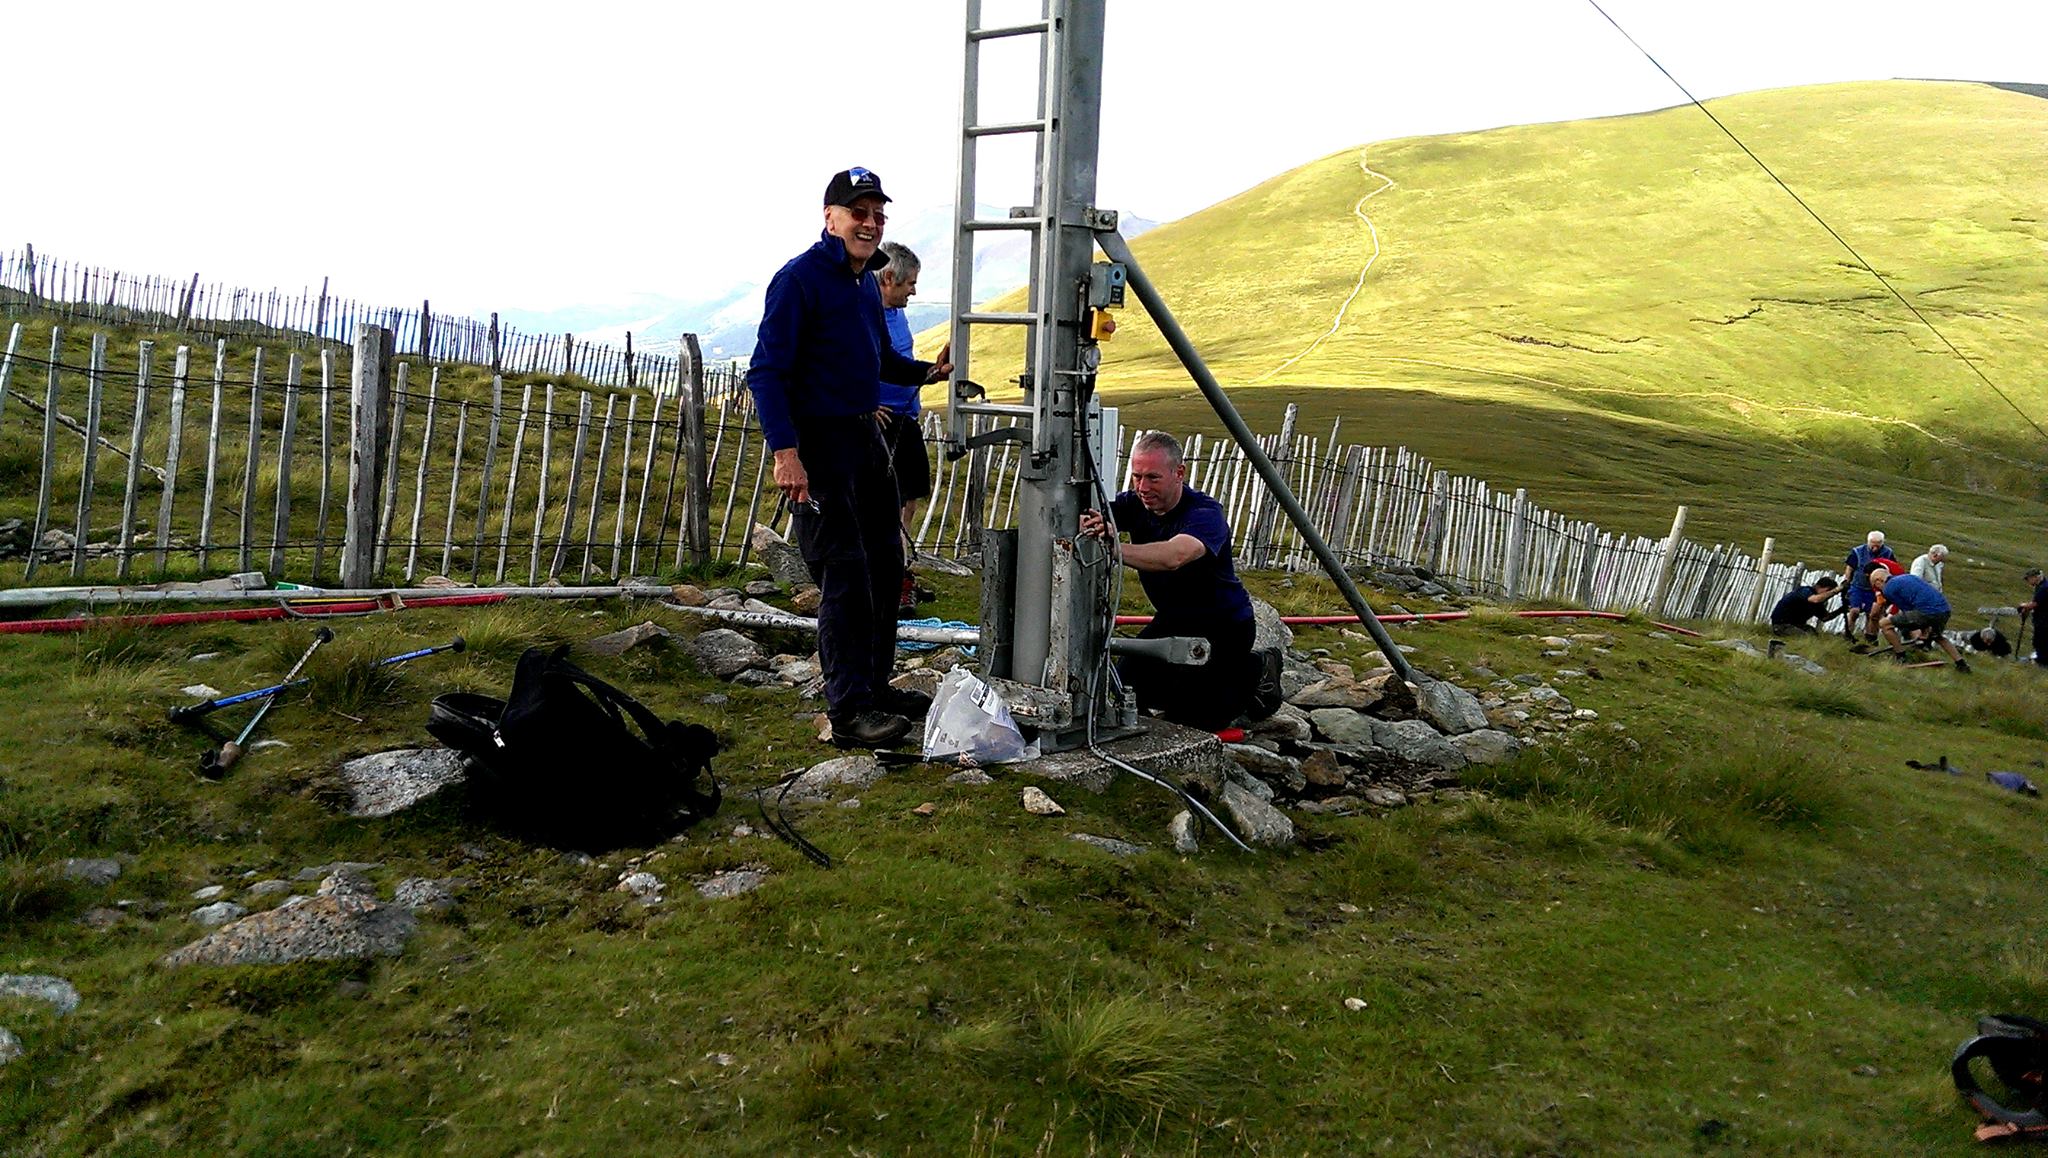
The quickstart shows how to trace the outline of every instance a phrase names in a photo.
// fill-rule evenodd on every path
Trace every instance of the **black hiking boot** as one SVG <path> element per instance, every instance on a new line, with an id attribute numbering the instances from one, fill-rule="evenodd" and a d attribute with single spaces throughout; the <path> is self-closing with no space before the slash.
<path id="1" fill-rule="evenodd" d="M 910 722 L 902 716 L 871 710 L 857 713 L 847 718 L 831 720 L 831 743 L 838 748 L 882 748 L 891 746 L 901 740 L 910 730 Z"/>
<path id="2" fill-rule="evenodd" d="M 1954 665 L 1957 672 L 1963 674 L 1970 674 L 1972 670 L 1966 660 L 1958 658 Z"/>

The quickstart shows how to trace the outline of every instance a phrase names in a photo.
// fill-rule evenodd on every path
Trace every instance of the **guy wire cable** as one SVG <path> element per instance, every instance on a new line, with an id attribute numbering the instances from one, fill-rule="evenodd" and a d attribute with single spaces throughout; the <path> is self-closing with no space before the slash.
<path id="1" fill-rule="evenodd" d="M 1595 0 L 1587 2 L 1605 19 L 1696 107 L 1835 240 L 1854 259 L 1858 266 L 1874 278 L 1957 358 L 2048 443 L 2048 434 L 1967 356 L 1962 352 L 1886 278 L 1861 256 L 1854 247 L 1810 206 L 1631 35 Z"/>

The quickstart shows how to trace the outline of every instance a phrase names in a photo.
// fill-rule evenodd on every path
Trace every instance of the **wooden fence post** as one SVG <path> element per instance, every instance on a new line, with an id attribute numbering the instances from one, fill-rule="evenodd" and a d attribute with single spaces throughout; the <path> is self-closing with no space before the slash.
<path id="1" fill-rule="evenodd" d="M 1527 537 L 1527 493 L 1525 488 L 1517 488 L 1513 496 L 1506 548 L 1504 587 L 1505 598 L 1510 602 L 1519 601 L 1521 594 L 1521 577 Z"/>
<path id="2" fill-rule="evenodd" d="M 160 577 L 167 569 L 171 519 L 174 507 L 176 478 L 182 453 L 184 409 L 189 376 L 190 346 L 180 345 L 175 354 L 163 485 L 155 529 L 155 568 Z"/>
<path id="3" fill-rule="evenodd" d="M 73 547 L 71 573 L 74 579 L 83 578 L 89 535 L 89 523 L 92 493 L 95 484 L 102 405 L 106 372 L 106 335 L 95 332 L 92 343 L 86 421 L 84 455 L 76 517 L 76 540 Z"/>
<path id="4" fill-rule="evenodd" d="M 273 580 L 281 577 L 285 567 L 285 549 L 289 536 L 294 445 L 297 434 L 299 402 L 303 383 L 303 356 L 294 350 L 288 357 L 277 463 L 278 474 L 272 532 L 272 545 L 267 567 Z"/>
<path id="5" fill-rule="evenodd" d="M 682 353 L 687 362 L 684 381 L 683 434 L 686 461 L 685 538 L 693 564 L 703 566 L 710 562 L 708 511 L 710 499 L 709 467 L 705 435 L 706 400 L 705 379 L 699 342 L 695 334 L 687 333 L 682 336 Z"/>
<path id="6" fill-rule="evenodd" d="M 135 398 L 131 426 L 129 459 L 124 488 L 123 506 L 118 543 L 119 548 L 117 578 L 126 581 L 130 572 L 134 547 L 134 522 L 138 500 L 151 366 L 154 343 L 148 340 L 139 342 L 139 355 Z"/>
<path id="7" fill-rule="evenodd" d="M 1774 547 L 1774 537 L 1766 537 L 1757 564 L 1755 581 L 1748 596 L 1743 603 L 1739 621 L 1745 623 L 1754 621 L 1757 615 L 1766 580 L 1771 566 Z"/>
<path id="8" fill-rule="evenodd" d="M 40 459 L 41 468 L 34 528 L 24 572 L 24 580 L 34 576 L 41 554 L 43 537 L 49 528 L 55 471 L 54 462 L 59 409 L 59 398 L 63 327 L 52 325 L 51 330 Z"/>
<path id="9" fill-rule="evenodd" d="M 386 409 L 390 388 L 389 381 L 393 334 L 387 328 L 365 324 L 357 329 L 351 372 L 349 477 L 344 514 L 344 542 L 341 554 L 341 583 L 346 589 L 371 586 L 381 492 L 379 474 L 383 465 L 383 436 L 388 436 Z"/>
<path id="10" fill-rule="evenodd" d="M 1681 543 L 1687 514 L 1687 507 L 1681 504 L 1677 509 L 1670 533 L 1662 546 L 1653 583 L 1647 599 L 1642 608 L 1647 614 L 1656 615 L 1669 587 L 1673 566 Z"/>

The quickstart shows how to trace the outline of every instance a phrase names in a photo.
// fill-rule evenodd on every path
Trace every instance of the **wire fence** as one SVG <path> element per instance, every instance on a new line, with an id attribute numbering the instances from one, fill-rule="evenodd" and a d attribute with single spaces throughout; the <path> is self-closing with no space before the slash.
<path id="1" fill-rule="evenodd" d="M 757 524 L 787 530 L 752 398 L 731 370 L 684 363 L 677 390 L 593 390 L 564 378 L 459 385 L 425 360 L 394 358 L 375 413 L 362 413 L 365 373 L 360 351 L 233 343 L 110 351 L 105 334 L 93 334 L 90 354 L 70 354 L 53 327 L 48 357 L 26 349 L 17 323 L 0 366 L 0 476 L 22 479 L 19 522 L 0 520 L 0 557 L 19 560 L 18 581 L 195 577 L 261 569 L 274 578 L 326 586 L 342 571 L 351 517 L 364 519 L 367 574 L 376 581 L 573 582 L 672 573 L 690 564 L 749 561 Z M 1437 467 L 1407 448 L 1350 444 L 1296 433 L 1292 406 L 1280 432 L 1260 438 L 1319 534 L 1355 572 L 1415 567 L 1483 596 L 1706 620 L 1755 621 L 1803 576 L 1801 567 L 1761 559 L 1741 547 L 1610 532 Z M 907 528 L 920 553 L 958 558 L 976 554 L 983 530 L 1015 526 L 1021 448 L 1008 440 L 948 458 L 941 415 L 923 418 L 934 491 Z M 1243 567 L 1312 570 L 1319 564 L 1236 443 L 1194 431 L 1183 438 L 1190 483 L 1223 504 Z M 1133 429 L 1104 472 L 1125 484 Z M 350 487 L 351 454 L 373 485 Z"/>
<path id="2" fill-rule="evenodd" d="M 317 291 L 252 290 L 199 279 L 135 274 L 53 258 L 30 247 L 0 253 L 0 315 L 49 314 L 70 323 L 120 325 L 210 339 L 250 339 L 303 349 L 347 346 L 364 324 L 392 330 L 398 350 L 426 363 L 479 365 L 498 373 L 580 377 L 594 386 L 674 395 L 687 368 L 683 356 L 636 349 L 630 332 L 623 348 L 579 340 L 572 334 L 535 334 L 500 325 L 495 312 L 488 321 L 434 313 L 428 300 L 415 308 L 374 305 L 329 293 L 325 280 Z"/>

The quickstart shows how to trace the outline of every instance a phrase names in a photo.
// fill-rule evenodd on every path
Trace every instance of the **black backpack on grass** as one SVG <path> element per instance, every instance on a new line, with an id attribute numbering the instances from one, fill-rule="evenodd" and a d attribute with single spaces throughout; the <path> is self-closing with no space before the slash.
<path id="1" fill-rule="evenodd" d="M 469 758 L 469 800 L 490 822 L 512 833 L 553 846 L 591 851 L 658 843 L 718 811 L 723 793 L 709 763 L 720 747 L 710 728 L 662 719 L 632 697 L 569 662 L 563 647 L 550 651 L 532 647 L 520 656 L 507 700 L 468 693 L 448 693 L 435 699 L 427 726 L 432 735 Z"/>
<path id="2" fill-rule="evenodd" d="M 1979 1141 L 2048 1136 L 2048 1076 L 2048 1024 L 2028 1016 L 2006 1013 L 1980 1018 L 1977 1035 L 1960 1046 L 1952 1060 L 1952 1079 L 1960 1094 L 1988 1123 L 1976 1133 Z"/>

